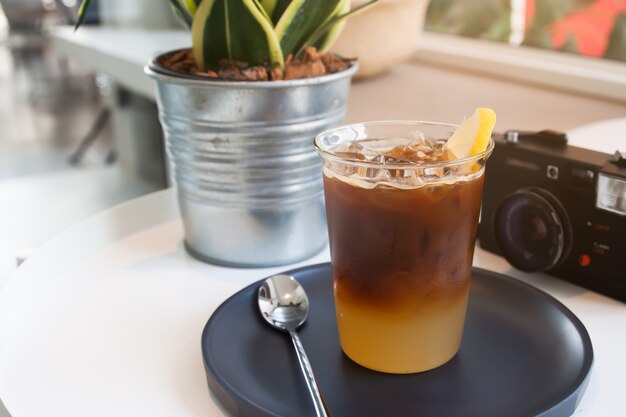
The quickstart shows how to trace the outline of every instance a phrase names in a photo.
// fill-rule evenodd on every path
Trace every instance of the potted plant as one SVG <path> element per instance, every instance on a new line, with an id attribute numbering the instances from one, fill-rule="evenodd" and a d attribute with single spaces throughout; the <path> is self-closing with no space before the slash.
<path id="1" fill-rule="evenodd" d="M 341 123 L 344 117 L 351 77 L 357 69 L 356 61 L 325 53 L 341 31 L 346 18 L 373 5 L 377 0 L 371 1 L 351 10 L 349 0 L 170 0 L 171 8 L 191 27 L 193 49 L 168 52 L 156 57 L 146 68 L 146 73 L 155 80 L 157 102 L 185 231 L 185 246 L 193 256 L 211 262 L 233 266 L 259 267 L 286 264 L 305 259 L 320 251 L 325 246 L 327 236 L 320 162 L 312 144 L 314 136 L 321 131 Z M 90 0 L 84 0 L 79 10 L 78 26 Z"/>

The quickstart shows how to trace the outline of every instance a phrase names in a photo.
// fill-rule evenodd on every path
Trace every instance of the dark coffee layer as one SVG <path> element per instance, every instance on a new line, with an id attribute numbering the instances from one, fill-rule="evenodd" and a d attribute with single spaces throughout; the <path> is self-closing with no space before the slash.
<path id="1" fill-rule="evenodd" d="M 329 230 L 336 289 L 344 297 L 373 306 L 401 305 L 418 303 L 422 300 L 436 300 L 449 297 L 454 298 L 467 289 L 477 229 L 476 219 L 480 208 L 483 180 L 481 176 L 468 182 L 463 180 L 450 184 L 429 185 L 413 189 L 401 189 L 390 187 L 362 188 L 347 183 L 337 178 L 324 177 Z"/>

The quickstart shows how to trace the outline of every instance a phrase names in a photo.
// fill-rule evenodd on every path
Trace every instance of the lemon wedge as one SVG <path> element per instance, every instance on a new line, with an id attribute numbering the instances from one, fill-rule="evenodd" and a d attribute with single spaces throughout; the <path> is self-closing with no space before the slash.
<path id="1" fill-rule="evenodd" d="M 471 117 L 465 119 L 448 140 L 446 144 L 446 148 L 455 158 L 459 159 L 464 158 L 481 153 L 486 150 L 491 135 L 496 122 L 496 115 L 493 109 L 487 108 L 477 108 Z"/>

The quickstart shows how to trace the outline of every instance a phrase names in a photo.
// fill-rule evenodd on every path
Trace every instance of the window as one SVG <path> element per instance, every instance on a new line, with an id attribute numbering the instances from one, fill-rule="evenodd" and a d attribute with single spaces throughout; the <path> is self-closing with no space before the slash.
<path id="1" fill-rule="evenodd" d="M 626 62 L 626 0 L 435 0 L 431 0 L 426 21 L 426 28 L 430 31 L 451 34 L 500 42 L 515 46 L 526 46 L 566 52 L 585 56 Z"/>
<path id="2" fill-rule="evenodd" d="M 620 102 L 626 102 L 626 0 L 430 0 L 426 21 L 426 30 L 420 42 L 420 51 L 415 56 L 415 60 L 548 87 L 579 94 L 589 95 Z"/>

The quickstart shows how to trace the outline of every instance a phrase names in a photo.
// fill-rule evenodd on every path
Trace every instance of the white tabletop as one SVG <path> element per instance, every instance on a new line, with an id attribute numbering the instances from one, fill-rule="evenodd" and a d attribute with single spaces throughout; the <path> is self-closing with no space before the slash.
<path id="1" fill-rule="evenodd" d="M 265 269 L 236 269 L 220 267 L 200 262 L 187 255 L 182 246 L 183 235 L 173 189 L 143 197 L 104 212 L 66 231 L 32 256 L 10 279 L 0 294 L 0 394 L 13 417 L 130 416 L 148 415 L 152 417 L 223 416 L 208 391 L 200 351 L 201 331 L 214 309 L 229 296 L 246 285 L 268 275 L 297 266 L 328 261 L 328 251 L 299 264 Z M 623 377 L 626 373 L 626 334 L 622 331 L 626 316 L 626 305 L 562 281 L 542 275 L 529 276 L 512 271 L 505 260 L 477 249 L 474 265 L 515 276 L 554 295 L 578 316 L 589 331 L 595 349 L 595 361 L 591 382 L 577 415 L 598 416 L 616 415 L 622 404 Z"/>
<path id="2" fill-rule="evenodd" d="M 224 415 L 208 392 L 200 351 L 201 331 L 215 308 L 229 296 L 250 283 L 279 271 L 330 260 L 327 250 L 307 261 L 292 265 L 261 269 L 237 269 L 214 266 L 194 260 L 182 248 L 183 233 L 173 188 L 140 198 L 106 211 L 73 227 L 52 240 L 25 262 L 9 280 L 0 293 L 0 395 L 13 417 L 131 416 L 148 415 L 152 417 L 189 416 L 217 417 Z M 623 379 L 626 374 L 626 331 L 626 305 L 588 290 L 542 274 L 529 275 L 513 270 L 506 260 L 477 248 L 473 265 L 516 277 L 551 294 L 573 311 L 587 328 L 593 343 L 595 358 L 591 381 L 575 416 L 612 416 L 623 415 Z M 569 133 L 574 145 L 593 143 L 596 150 L 612 149 L 621 144 L 626 127 L 626 118 L 573 130 Z"/>

